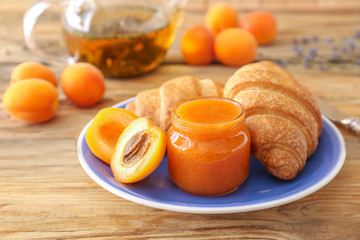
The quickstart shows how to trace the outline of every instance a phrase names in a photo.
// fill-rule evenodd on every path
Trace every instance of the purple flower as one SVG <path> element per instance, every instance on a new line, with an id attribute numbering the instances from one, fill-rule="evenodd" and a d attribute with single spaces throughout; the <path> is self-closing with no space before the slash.
<path id="1" fill-rule="evenodd" d="M 293 49 L 295 52 L 297 56 L 301 56 L 303 53 L 303 49 L 300 47 L 296 45 L 293 45 Z"/>
<path id="2" fill-rule="evenodd" d="M 348 38 L 346 42 L 349 47 L 352 53 L 353 52 L 354 52 L 356 48 L 356 40 L 351 38 L 349 40 Z"/>
<path id="3" fill-rule="evenodd" d="M 308 38 L 306 37 L 302 37 L 301 41 L 303 44 L 307 44 L 308 42 Z"/>
<path id="4" fill-rule="evenodd" d="M 360 38 L 360 30 L 356 30 L 354 34 L 354 38 Z"/>
<path id="5" fill-rule="evenodd" d="M 332 37 L 328 37 L 324 40 L 328 43 L 332 43 L 333 42 L 333 38 Z"/>
<path id="6" fill-rule="evenodd" d="M 282 67 L 286 67 L 286 61 L 284 60 L 280 60 L 278 64 Z"/>
<path id="7" fill-rule="evenodd" d="M 305 55 L 303 59 L 303 63 L 306 68 L 310 68 L 310 63 L 311 57 L 309 55 Z"/>
<path id="8" fill-rule="evenodd" d="M 311 59 L 310 55 L 305 55 L 304 57 L 304 61 L 307 62 L 309 62 Z"/>
<path id="9" fill-rule="evenodd" d="M 310 50 L 309 52 L 310 56 L 316 56 L 317 54 L 317 47 L 315 46 L 313 46 Z"/>

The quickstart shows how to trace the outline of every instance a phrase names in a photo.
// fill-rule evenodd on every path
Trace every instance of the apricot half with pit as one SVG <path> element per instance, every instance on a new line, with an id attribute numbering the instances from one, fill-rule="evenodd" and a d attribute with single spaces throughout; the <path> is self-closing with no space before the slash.
<path id="1" fill-rule="evenodd" d="M 111 168 L 116 179 L 123 183 L 132 183 L 140 181 L 152 173 L 158 166 L 161 162 L 166 152 L 166 134 L 150 120 L 146 118 L 138 118 L 127 126 L 119 138 L 111 162 Z"/>
<path id="2" fill-rule="evenodd" d="M 133 121 L 139 117 L 126 109 L 122 109 L 110 107 L 109 108 L 105 108 L 99 111 L 91 123 L 86 133 L 86 140 L 89 147 L 93 154 L 106 163 L 110 164 L 112 156 L 114 152 L 116 144 L 121 134 L 128 125 Z"/>

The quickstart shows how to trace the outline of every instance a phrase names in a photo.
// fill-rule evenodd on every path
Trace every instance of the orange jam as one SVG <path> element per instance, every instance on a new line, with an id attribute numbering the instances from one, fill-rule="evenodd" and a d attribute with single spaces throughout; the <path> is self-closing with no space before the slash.
<path id="1" fill-rule="evenodd" d="M 173 182 L 182 189 L 192 194 L 204 196 L 215 196 L 227 194 L 237 189 L 246 179 L 249 173 L 250 147 L 250 135 L 248 130 L 245 125 L 245 114 L 241 105 L 237 102 L 230 99 L 217 97 L 205 97 L 188 100 L 179 104 L 174 108 L 171 119 L 172 125 L 167 134 L 167 146 L 168 168 L 169 174 Z"/>

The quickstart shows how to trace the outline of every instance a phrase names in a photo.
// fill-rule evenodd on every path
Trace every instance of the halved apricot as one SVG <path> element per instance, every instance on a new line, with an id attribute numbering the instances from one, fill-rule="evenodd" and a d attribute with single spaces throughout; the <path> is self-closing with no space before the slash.
<path id="1" fill-rule="evenodd" d="M 88 128 L 86 135 L 86 140 L 89 147 L 93 154 L 106 163 L 110 164 L 112 155 L 113 155 L 117 141 L 118 141 L 119 137 L 125 128 L 133 121 L 139 117 L 128 110 L 109 107 L 110 108 L 105 108 L 99 111 Z"/>
<path id="2" fill-rule="evenodd" d="M 166 134 L 150 120 L 146 118 L 138 118 L 128 125 L 120 136 L 116 146 L 116 148 L 111 161 L 111 168 L 116 179 L 123 183 L 132 183 L 140 181 L 152 173 L 158 166 L 161 162 L 166 152 Z"/>

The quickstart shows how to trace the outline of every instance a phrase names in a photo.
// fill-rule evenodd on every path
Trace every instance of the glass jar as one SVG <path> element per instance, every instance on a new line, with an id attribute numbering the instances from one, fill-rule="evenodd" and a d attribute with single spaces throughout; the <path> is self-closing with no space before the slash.
<path id="1" fill-rule="evenodd" d="M 217 97 L 203 97 L 201 98 L 191 99 L 176 105 L 172 112 L 171 121 L 172 125 L 167 134 L 167 146 L 168 168 L 169 174 L 173 182 L 183 190 L 192 194 L 204 196 L 217 196 L 226 194 L 236 190 L 246 179 L 249 173 L 250 149 L 250 134 L 245 125 L 245 115 L 244 110 L 240 103 L 230 99 Z"/>

